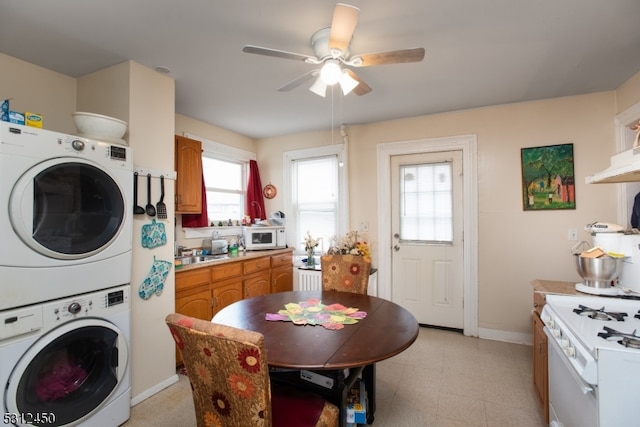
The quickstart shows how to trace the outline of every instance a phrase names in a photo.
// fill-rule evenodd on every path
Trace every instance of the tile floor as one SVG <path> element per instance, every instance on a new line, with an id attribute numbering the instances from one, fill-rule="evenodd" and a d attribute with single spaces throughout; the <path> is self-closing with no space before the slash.
<path id="1" fill-rule="evenodd" d="M 377 365 L 377 408 L 374 427 L 541 427 L 545 425 L 533 391 L 532 379 L 532 351 L 530 346 L 520 345 L 466 337 L 458 333 L 421 327 L 417 341 L 404 352 Z M 132 408 L 131 417 L 124 427 L 190 427 L 196 425 L 189 385 L 185 377 L 180 375 L 180 381 Z"/>

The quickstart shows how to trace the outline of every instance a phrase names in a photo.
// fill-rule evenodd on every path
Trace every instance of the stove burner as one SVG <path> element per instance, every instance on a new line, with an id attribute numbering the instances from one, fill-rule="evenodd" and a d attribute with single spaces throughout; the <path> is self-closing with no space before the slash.
<path id="1" fill-rule="evenodd" d="M 605 307 L 598 309 L 594 309 L 580 304 L 578 308 L 572 310 L 579 315 L 586 316 L 592 319 L 610 321 L 608 320 L 624 321 L 624 318 L 629 314 L 622 312 L 609 312 L 605 311 Z"/>
<path id="2" fill-rule="evenodd" d="M 608 339 L 612 337 L 617 338 L 623 338 L 617 342 L 626 347 L 635 348 L 640 348 L 640 336 L 636 334 L 636 329 L 631 334 L 618 331 L 612 328 L 604 326 L 603 328 L 604 332 L 599 332 L 598 336 L 604 339 Z"/>
<path id="3" fill-rule="evenodd" d="M 640 349 L 640 339 L 638 338 L 633 338 L 625 337 L 618 341 L 618 343 L 628 348 L 639 349 Z"/>

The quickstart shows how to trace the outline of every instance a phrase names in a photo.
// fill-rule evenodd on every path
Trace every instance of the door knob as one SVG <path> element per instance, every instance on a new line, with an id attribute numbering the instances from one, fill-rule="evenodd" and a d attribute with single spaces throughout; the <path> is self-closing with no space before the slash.
<path id="1" fill-rule="evenodd" d="M 393 248 L 395 252 L 399 251 L 400 248 L 399 245 L 395 245 Z"/>

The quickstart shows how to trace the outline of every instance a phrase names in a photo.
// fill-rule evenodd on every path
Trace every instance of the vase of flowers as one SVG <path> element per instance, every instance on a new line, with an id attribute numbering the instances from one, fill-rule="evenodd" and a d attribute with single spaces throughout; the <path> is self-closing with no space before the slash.
<path id="1" fill-rule="evenodd" d="M 312 237 L 308 231 L 304 241 L 304 246 L 307 253 L 307 260 L 306 265 L 311 268 L 315 267 L 315 248 L 319 245 L 319 240 Z"/>
<path id="2" fill-rule="evenodd" d="M 365 241 L 359 240 L 357 231 L 349 231 L 346 235 L 338 237 L 334 236 L 330 247 L 327 253 L 333 255 L 357 255 L 370 258 L 370 249 L 369 244 Z"/>

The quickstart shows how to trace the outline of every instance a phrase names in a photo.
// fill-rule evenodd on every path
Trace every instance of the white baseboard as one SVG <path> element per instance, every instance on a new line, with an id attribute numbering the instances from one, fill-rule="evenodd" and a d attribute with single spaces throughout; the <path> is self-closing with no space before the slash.
<path id="1" fill-rule="evenodd" d="M 533 338 L 532 334 L 514 332 L 483 328 L 478 328 L 478 334 L 479 338 L 492 340 L 513 343 L 527 345 L 531 346 L 533 342 Z"/>
<path id="2" fill-rule="evenodd" d="M 154 386 L 135 396 L 131 400 L 131 405 L 132 407 L 151 397 L 159 392 L 164 389 L 177 382 L 178 382 L 179 378 L 177 374 L 172 376 Z"/>

